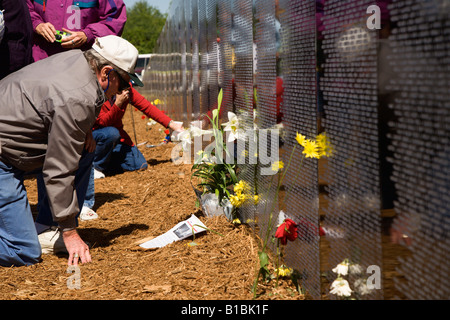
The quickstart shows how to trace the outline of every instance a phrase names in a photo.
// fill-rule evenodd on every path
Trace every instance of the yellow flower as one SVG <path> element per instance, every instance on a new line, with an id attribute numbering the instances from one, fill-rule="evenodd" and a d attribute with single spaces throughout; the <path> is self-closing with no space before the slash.
<path id="1" fill-rule="evenodd" d="M 253 200 L 254 198 L 254 204 L 257 205 L 259 201 L 259 195 L 254 195 Z"/>
<path id="2" fill-rule="evenodd" d="M 284 163 L 281 161 L 275 161 L 272 165 L 272 171 L 278 171 L 284 168 Z"/>
<path id="3" fill-rule="evenodd" d="M 316 141 L 319 146 L 325 145 L 329 143 L 328 137 L 327 136 L 325 132 L 324 132 L 320 133 L 320 134 L 316 136 Z"/>
<path id="4" fill-rule="evenodd" d="M 234 188 L 234 192 L 237 194 L 243 192 L 244 190 L 244 183 L 242 180 L 240 181 L 236 184 L 235 184 Z"/>
<path id="5" fill-rule="evenodd" d="M 287 276 L 287 277 L 291 275 L 292 273 L 292 268 L 289 268 L 284 265 L 281 265 L 280 268 L 279 268 L 275 270 L 278 274 L 278 275 L 282 277 Z"/>
<path id="6" fill-rule="evenodd" d="M 233 220 L 232 223 L 235 224 L 241 224 L 241 221 L 237 218 Z"/>
<path id="7" fill-rule="evenodd" d="M 320 133 L 322 134 L 317 135 L 316 139 L 318 147 L 319 152 L 319 157 L 326 156 L 328 157 L 332 155 L 333 150 L 329 140 L 325 133 L 326 132 Z"/>
<path id="8" fill-rule="evenodd" d="M 300 134 L 297 132 L 296 138 L 295 138 L 298 143 L 302 146 L 305 146 L 305 144 L 307 140 L 305 136 Z"/>
<path id="9" fill-rule="evenodd" d="M 240 207 L 243 203 L 242 199 L 238 196 L 232 195 L 230 195 L 230 203 L 235 207 Z"/>
<path id="10" fill-rule="evenodd" d="M 308 158 L 315 158 L 319 159 L 320 157 L 317 143 L 315 141 L 311 140 L 308 139 L 304 146 L 304 149 L 302 153 Z"/>

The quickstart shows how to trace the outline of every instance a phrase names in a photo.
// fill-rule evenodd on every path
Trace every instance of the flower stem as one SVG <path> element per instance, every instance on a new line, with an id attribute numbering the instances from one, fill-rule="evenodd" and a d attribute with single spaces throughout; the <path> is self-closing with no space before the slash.
<path id="1" fill-rule="evenodd" d="M 303 155 L 301 161 L 300 165 L 295 178 L 294 179 L 293 184 L 295 187 L 295 185 L 300 174 L 303 162 L 304 158 L 305 160 L 305 155 Z M 287 196 L 288 196 L 292 193 L 288 192 L 287 191 Z M 284 201 L 286 204 L 287 202 L 286 197 Z"/>
<path id="2" fill-rule="evenodd" d="M 266 237 L 263 248 L 263 250 L 266 248 L 270 233 L 271 233 L 274 226 L 275 225 L 271 225 L 272 223 L 273 211 L 278 200 L 278 197 L 281 186 L 285 176 L 290 166 L 293 155 L 295 151 L 297 145 L 294 145 L 294 147 L 292 151 L 287 165 L 281 177 L 278 182 L 274 202 L 273 200 L 271 211 L 270 210 L 269 222 Z"/>

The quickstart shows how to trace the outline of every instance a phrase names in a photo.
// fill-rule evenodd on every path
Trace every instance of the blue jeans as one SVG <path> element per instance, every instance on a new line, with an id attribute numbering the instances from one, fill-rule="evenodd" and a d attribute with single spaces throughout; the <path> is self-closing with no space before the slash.
<path id="1" fill-rule="evenodd" d="M 94 153 L 90 153 L 84 150 L 81 158 L 79 164 L 79 166 L 76 172 L 74 186 L 76 190 L 78 203 L 81 213 L 82 204 L 84 203 L 86 192 L 88 186 L 89 180 L 92 170 L 92 164 L 94 157 Z M 37 176 L 38 198 L 38 215 L 35 222 L 48 226 L 57 225 L 57 223 L 53 221 L 53 218 L 48 201 L 48 198 L 42 175 L 40 172 Z"/>
<path id="2" fill-rule="evenodd" d="M 0 161 L 0 265 L 8 267 L 13 266 L 19 266 L 35 264 L 39 261 L 41 254 L 41 250 L 32 214 L 23 180 L 24 172 Z"/>
<path id="3" fill-rule="evenodd" d="M 96 143 L 95 155 L 94 160 L 94 167 L 99 171 L 105 173 L 110 171 L 111 161 L 113 151 L 119 142 L 121 137 L 118 129 L 114 127 L 105 127 L 93 131 L 93 137 Z"/>
<path id="4" fill-rule="evenodd" d="M 120 143 L 115 146 L 112 154 L 110 168 L 110 172 L 118 173 L 122 173 L 125 171 L 129 171 L 144 170 L 148 168 L 148 164 L 145 158 L 136 146 L 130 146 L 126 144 Z"/>
<path id="5" fill-rule="evenodd" d="M 94 166 L 92 166 L 91 173 L 89 178 L 89 182 L 87 188 L 86 194 L 83 206 L 91 209 L 94 207 L 95 201 L 95 194 L 94 175 Z"/>
<path id="6" fill-rule="evenodd" d="M 93 136 L 96 142 L 96 147 L 93 167 L 97 170 L 109 175 L 113 175 L 127 171 L 133 171 L 149 168 L 145 158 L 136 146 L 130 146 L 126 144 L 120 143 L 120 132 L 114 127 L 105 127 L 93 131 Z M 95 202 L 95 189 L 93 169 L 92 170 L 83 207 L 84 206 L 92 209 Z"/>

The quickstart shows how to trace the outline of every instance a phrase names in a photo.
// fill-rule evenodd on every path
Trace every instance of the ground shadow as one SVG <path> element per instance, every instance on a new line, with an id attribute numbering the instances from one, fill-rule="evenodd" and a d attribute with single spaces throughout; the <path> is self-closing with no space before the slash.
<path id="1" fill-rule="evenodd" d="M 113 240 L 121 236 L 128 235 L 132 233 L 136 230 L 148 230 L 149 226 L 145 224 L 138 224 L 132 223 L 120 227 L 114 230 L 109 230 L 101 228 L 84 228 L 78 230 L 80 236 L 84 241 L 88 242 L 91 248 L 102 247 L 107 247 L 112 244 Z"/>
<path id="2" fill-rule="evenodd" d="M 148 165 L 155 166 L 159 164 L 170 162 L 173 160 L 169 159 L 159 159 L 161 160 L 155 159 L 148 159 L 147 161 Z"/>
<path id="3" fill-rule="evenodd" d="M 100 192 L 96 192 L 95 195 L 95 204 L 93 209 L 94 211 L 101 207 L 103 204 L 117 200 L 126 198 L 124 197 L 126 196 L 122 193 L 118 193 Z"/>

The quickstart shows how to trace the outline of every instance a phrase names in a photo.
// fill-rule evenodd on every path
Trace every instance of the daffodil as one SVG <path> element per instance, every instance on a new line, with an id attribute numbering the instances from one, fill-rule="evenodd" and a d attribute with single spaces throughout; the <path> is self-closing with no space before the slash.
<path id="1" fill-rule="evenodd" d="M 339 296 L 343 296 L 347 297 L 351 296 L 352 291 L 349 285 L 348 281 L 342 278 L 338 277 L 331 285 L 331 288 L 330 293 L 335 294 Z"/>
<path id="2" fill-rule="evenodd" d="M 255 195 L 253 196 L 254 202 L 254 203 L 256 206 L 259 202 L 259 195 Z"/>
<path id="3" fill-rule="evenodd" d="M 276 171 L 277 172 L 282 169 L 284 168 L 284 163 L 281 161 L 275 161 L 272 165 L 272 171 Z"/>
<path id="4" fill-rule="evenodd" d="M 317 143 L 313 140 L 308 139 L 305 143 L 303 152 L 302 152 L 305 156 L 307 158 L 320 158 L 319 153 L 318 147 Z"/>
<path id="5" fill-rule="evenodd" d="M 222 124 L 222 126 L 225 126 L 224 131 L 230 132 L 230 134 L 228 134 L 228 142 L 231 142 L 237 139 L 238 139 L 244 135 L 244 130 L 240 127 L 239 120 L 237 116 L 237 115 L 232 112 L 228 112 L 228 116 L 229 122 Z"/>

